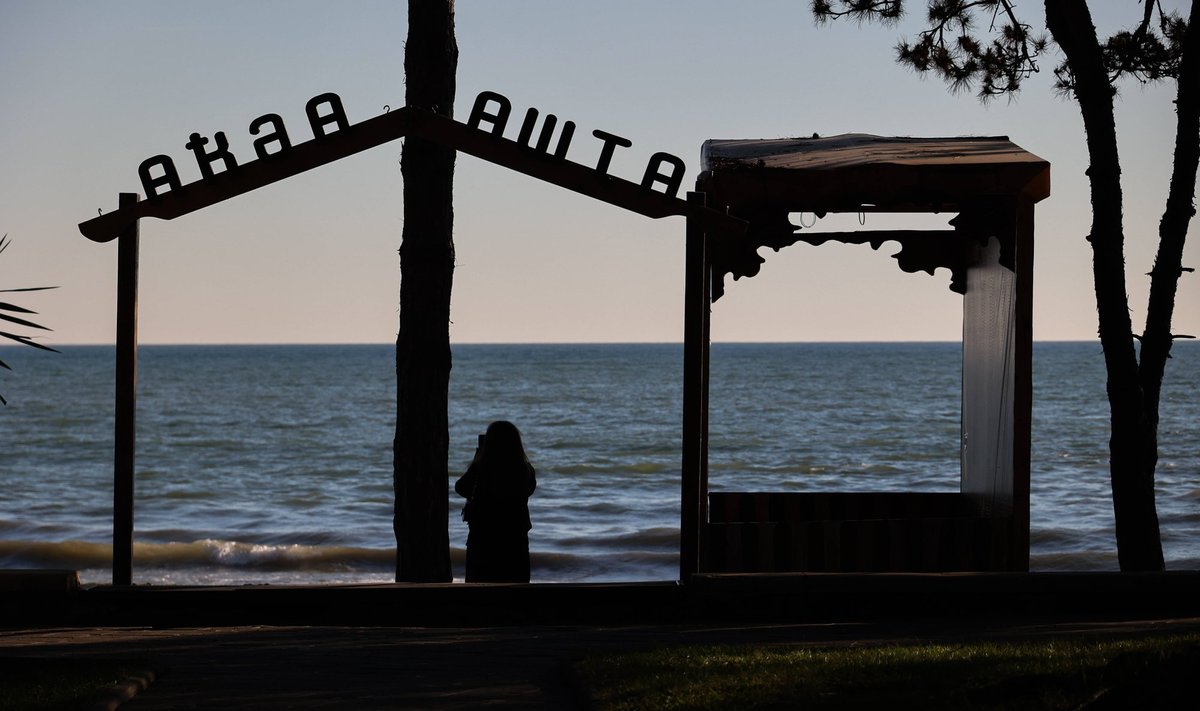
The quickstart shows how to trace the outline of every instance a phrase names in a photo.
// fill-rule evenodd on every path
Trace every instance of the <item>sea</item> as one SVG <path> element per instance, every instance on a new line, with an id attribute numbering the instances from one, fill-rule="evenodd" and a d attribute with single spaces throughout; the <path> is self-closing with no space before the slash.
<path id="1" fill-rule="evenodd" d="M 135 514 L 134 583 L 160 585 L 341 584 L 391 581 L 394 568 L 392 461 L 395 413 L 394 347 L 390 345 L 148 346 L 139 350 Z M 532 577 L 535 582 L 674 581 L 678 576 L 682 374 L 681 344 L 538 345 L 455 345 L 450 389 L 449 534 L 455 579 L 462 579 L 466 530 L 452 486 L 472 458 L 478 436 L 492 420 L 508 419 L 520 428 L 539 483 L 530 501 Z M 958 491 L 961 352 L 959 343 L 713 344 L 709 488 L 714 491 Z M 0 392 L 10 403 L 0 408 L 0 568 L 77 568 L 85 585 L 111 582 L 114 355 L 112 346 L 73 346 L 54 354 L 17 347 L 0 347 L 0 357 L 14 369 L 0 373 Z M 1035 343 L 1031 505 L 1031 569 L 1045 571 L 1117 570 L 1107 456 L 1108 416 L 1099 343 Z M 1170 569 L 1200 568 L 1200 346 L 1180 342 L 1169 360 L 1162 400 L 1157 498 L 1165 555 Z"/>

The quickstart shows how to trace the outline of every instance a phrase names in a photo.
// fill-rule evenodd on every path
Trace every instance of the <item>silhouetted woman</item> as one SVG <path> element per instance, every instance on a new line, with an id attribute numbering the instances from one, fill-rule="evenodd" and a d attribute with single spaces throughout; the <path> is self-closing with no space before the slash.
<path id="1" fill-rule="evenodd" d="M 536 488 L 535 472 L 526 455 L 518 429 L 510 422 L 498 421 L 490 424 L 467 471 L 455 484 L 455 492 L 468 499 L 462 513 L 469 526 L 466 550 L 466 569 L 465 578 L 467 582 L 530 582 L 528 534 L 531 524 L 528 508 L 528 498 Z"/>

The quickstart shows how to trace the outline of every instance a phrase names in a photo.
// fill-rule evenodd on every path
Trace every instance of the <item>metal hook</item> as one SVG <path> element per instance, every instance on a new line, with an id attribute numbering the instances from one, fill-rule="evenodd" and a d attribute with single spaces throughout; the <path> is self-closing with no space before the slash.
<path id="1" fill-rule="evenodd" d="M 103 213 L 102 208 L 98 208 L 98 215 L 102 215 Z"/>
<path id="2" fill-rule="evenodd" d="M 385 104 L 384 108 L 384 112 L 386 113 L 390 112 L 390 105 Z"/>

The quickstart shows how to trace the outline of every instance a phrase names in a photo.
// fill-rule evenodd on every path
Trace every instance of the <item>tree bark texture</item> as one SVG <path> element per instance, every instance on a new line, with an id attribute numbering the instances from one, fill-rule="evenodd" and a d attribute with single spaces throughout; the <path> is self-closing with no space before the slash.
<path id="1" fill-rule="evenodd" d="M 1148 434 L 1154 446 L 1145 453 L 1148 467 L 1153 470 L 1157 463 L 1157 441 L 1161 386 L 1174 337 L 1171 328 L 1178 282 L 1182 273 L 1182 260 L 1188 226 L 1195 213 L 1193 202 L 1200 154 L 1200 23 L 1200 1 L 1194 1 L 1191 8 L 1188 29 L 1185 38 L 1176 100 L 1177 126 L 1173 168 L 1167 201 L 1159 227 L 1159 245 L 1152 271 L 1145 329 L 1141 337 L 1140 372 L 1146 412 Z"/>
<path id="2" fill-rule="evenodd" d="M 397 543 L 396 580 L 410 582 L 449 582 L 451 578 L 448 532 L 448 389 L 450 369 L 449 314 L 454 265 L 452 187 L 456 151 L 427 141 L 411 137 L 405 139 L 401 162 L 404 220 L 400 258 L 400 321 L 396 352 L 397 414 L 394 447 L 394 531 Z M 408 0 L 408 37 L 405 49 L 406 104 L 452 118 L 458 50 L 454 32 L 454 0 Z"/>
<path id="3" fill-rule="evenodd" d="M 1126 289 L 1120 160 L 1117 148 L 1113 101 L 1114 92 L 1104 65 L 1101 48 L 1086 0 L 1045 0 L 1047 27 L 1067 58 L 1074 80 L 1074 91 L 1084 122 L 1088 152 L 1093 221 L 1089 239 L 1093 252 L 1093 272 L 1101 341 L 1107 372 L 1107 393 L 1110 406 L 1110 471 L 1119 562 L 1123 571 L 1163 570 L 1163 560 L 1154 495 L 1154 468 L 1148 465 L 1147 451 L 1157 451 L 1145 415 L 1145 402 L 1133 336 Z"/>

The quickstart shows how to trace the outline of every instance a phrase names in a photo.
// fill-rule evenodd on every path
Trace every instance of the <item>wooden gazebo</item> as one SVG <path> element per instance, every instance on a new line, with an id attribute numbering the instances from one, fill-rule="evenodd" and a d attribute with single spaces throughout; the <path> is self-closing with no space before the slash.
<path id="1" fill-rule="evenodd" d="M 1003 138 L 891 138 L 853 134 L 825 138 L 705 141 L 702 170 L 690 199 L 748 222 L 744 237 L 707 233 L 699 221 L 689 218 L 685 342 L 681 580 L 697 573 L 826 571 L 1016 571 L 1028 569 L 1034 204 L 1049 195 L 1049 164 Z M 883 492 L 753 492 L 709 493 L 707 468 L 709 323 L 711 303 L 723 293 L 724 275 L 754 276 L 763 260 L 756 251 L 763 247 L 782 248 L 799 241 L 883 244 L 886 240 L 900 243 L 897 261 L 905 272 L 951 270 L 951 289 L 963 297 L 961 468 L 959 493 Z M 945 231 L 908 230 L 830 233 L 798 230 L 788 221 L 788 213 L 946 213 L 955 215 Z"/>

